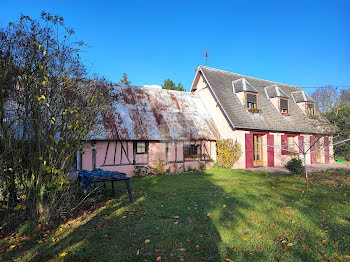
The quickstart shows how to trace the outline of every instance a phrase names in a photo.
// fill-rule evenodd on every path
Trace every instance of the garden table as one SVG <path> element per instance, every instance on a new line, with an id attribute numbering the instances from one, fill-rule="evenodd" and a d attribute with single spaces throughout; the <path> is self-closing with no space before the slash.
<path id="1" fill-rule="evenodd" d="M 94 190 L 96 190 L 95 194 L 95 198 L 94 207 L 96 208 L 99 190 L 100 187 L 103 182 L 104 187 L 106 182 L 111 182 L 112 187 L 112 191 L 113 197 L 115 192 L 114 187 L 114 182 L 121 181 L 125 181 L 129 196 L 130 203 L 131 202 L 133 202 L 131 187 L 129 182 L 130 178 L 126 176 L 126 174 L 114 171 L 107 171 L 100 169 L 95 169 L 92 171 L 83 170 L 79 172 L 79 176 L 78 178 L 82 184 L 82 187 L 84 191 L 89 189 L 93 183 L 94 187 L 93 185 Z"/>

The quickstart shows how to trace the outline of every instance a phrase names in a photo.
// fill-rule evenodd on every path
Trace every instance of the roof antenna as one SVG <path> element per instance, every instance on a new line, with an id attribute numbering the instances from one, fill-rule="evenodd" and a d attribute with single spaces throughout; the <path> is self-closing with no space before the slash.
<path id="1" fill-rule="evenodd" d="M 205 49 L 204 52 L 204 54 L 203 54 L 205 58 L 205 64 L 207 67 L 207 59 L 209 56 L 209 50 Z"/>

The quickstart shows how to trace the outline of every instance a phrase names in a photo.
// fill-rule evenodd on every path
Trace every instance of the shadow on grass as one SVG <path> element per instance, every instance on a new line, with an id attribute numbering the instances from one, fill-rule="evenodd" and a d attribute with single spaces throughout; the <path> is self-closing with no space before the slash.
<path id="1" fill-rule="evenodd" d="M 195 172 L 149 177 L 131 180 L 131 185 L 134 197 L 134 203 L 130 203 L 122 182 L 117 185 L 118 192 L 114 199 L 108 200 L 110 193 L 109 189 L 99 201 L 100 205 L 97 210 L 80 221 L 78 226 L 74 226 L 75 220 L 70 226 L 59 232 L 55 242 L 50 241 L 35 245 L 31 244 L 22 247 L 21 255 L 25 254 L 24 260 L 46 261 L 66 251 L 65 261 L 123 261 L 127 260 L 132 261 L 155 261 L 159 256 L 164 261 L 174 260 L 199 261 L 224 261 L 219 249 L 222 241 L 220 234 L 212 220 L 219 221 L 224 211 L 223 204 L 229 202 L 231 214 L 240 219 L 245 220 L 244 216 L 238 211 L 237 207 L 244 209 L 249 208 L 244 202 L 236 201 L 233 195 L 227 193 L 213 183 L 210 174 L 198 171 Z M 5 255 L 6 259 L 20 254 L 14 251 Z"/>
<path id="2" fill-rule="evenodd" d="M 194 172 L 150 177 L 130 180 L 135 200 L 134 204 L 129 203 L 124 184 L 118 183 L 119 192 L 110 200 L 109 189 L 99 201 L 100 205 L 97 210 L 63 228 L 62 232 L 58 231 L 57 241 L 51 241 L 24 245 L 21 250 L 14 250 L 5 255 L 5 259 L 23 256 L 23 260 L 47 261 L 66 251 L 65 261 L 154 261 L 159 257 L 164 261 L 222 261 L 227 258 L 237 261 L 314 261 L 322 259 L 343 259 L 349 244 L 350 227 L 346 217 L 350 217 L 348 197 L 350 187 L 338 187 L 329 185 L 312 183 L 309 191 L 305 191 L 305 181 L 302 177 L 241 170 L 209 170 L 205 172 Z"/>

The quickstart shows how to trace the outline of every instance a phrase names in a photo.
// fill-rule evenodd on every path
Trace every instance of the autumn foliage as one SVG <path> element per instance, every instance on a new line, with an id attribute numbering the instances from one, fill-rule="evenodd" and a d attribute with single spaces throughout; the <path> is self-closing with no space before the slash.
<path id="1" fill-rule="evenodd" d="M 236 161 L 241 157 L 242 153 L 241 145 L 240 144 L 237 140 L 229 139 L 220 139 L 222 140 L 217 140 L 217 164 L 219 167 L 226 168 L 232 168 Z"/>

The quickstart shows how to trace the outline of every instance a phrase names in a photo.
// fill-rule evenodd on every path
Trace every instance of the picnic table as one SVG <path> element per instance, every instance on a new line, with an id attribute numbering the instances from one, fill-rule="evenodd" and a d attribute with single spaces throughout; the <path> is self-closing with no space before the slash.
<path id="1" fill-rule="evenodd" d="M 78 180 L 79 179 L 82 185 L 83 190 L 87 192 L 90 188 L 91 189 L 95 190 L 95 198 L 94 207 L 96 208 L 99 190 L 103 182 L 104 188 L 106 182 L 111 182 L 112 188 L 112 195 L 114 196 L 115 191 L 114 188 L 114 182 L 119 181 L 125 181 L 129 197 L 130 202 L 133 202 L 132 193 L 129 182 L 130 178 L 126 176 L 126 174 L 115 171 L 107 171 L 100 169 L 95 169 L 92 171 L 83 170 L 79 172 Z"/>

